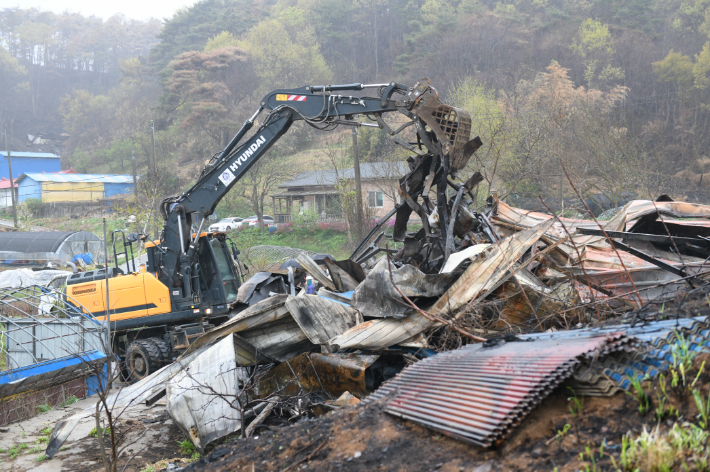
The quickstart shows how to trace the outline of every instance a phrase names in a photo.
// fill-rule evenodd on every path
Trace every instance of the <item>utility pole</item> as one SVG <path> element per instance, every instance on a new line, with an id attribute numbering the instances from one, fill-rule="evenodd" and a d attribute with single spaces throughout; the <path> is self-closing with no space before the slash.
<path id="1" fill-rule="evenodd" d="M 135 154 L 136 153 L 132 152 L 132 159 L 131 157 L 132 164 L 133 184 L 134 184 L 133 191 L 135 197 L 138 197 L 137 180 L 136 165 Z"/>
<path id="2" fill-rule="evenodd" d="M 152 120 L 151 119 L 150 123 L 152 134 L 152 151 L 153 149 L 152 156 L 152 172 L 154 175 L 157 169 L 156 161 L 155 140 L 155 134 L 154 121 Z"/>
<path id="3" fill-rule="evenodd" d="M 358 138 L 357 130 L 354 125 L 352 129 L 354 164 L 354 171 L 356 187 L 356 216 L 358 240 L 362 239 L 364 232 L 362 191 L 361 186 L 360 165 L 359 161 Z"/>
<path id="4" fill-rule="evenodd" d="M 152 134 L 152 147 L 153 151 L 151 175 L 150 174 L 151 179 L 157 180 L 157 166 L 155 146 L 155 131 L 154 122 L 152 119 L 150 122 Z M 157 217 L 154 220 L 154 238 L 158 240 L 158 234 Z M 155 209 L 155 214 L 157 215 L 159 210 L 157 206 Z"/>
<path id="5" fill-rule="evenodd" d="M 15 189 L 13 179 L 13 175 L 11 163 L 11 153 L 8 146 L 7 137 L 7 127 L 6 125 L 4 134 L 5 140 L 5 145 L 6 149 L 9 168 L 10 191 L 11 195 L 11 199 L 13 211 L 13 219 L 14 227 L 17 228 L 17 217 L 16 204 Z"/>

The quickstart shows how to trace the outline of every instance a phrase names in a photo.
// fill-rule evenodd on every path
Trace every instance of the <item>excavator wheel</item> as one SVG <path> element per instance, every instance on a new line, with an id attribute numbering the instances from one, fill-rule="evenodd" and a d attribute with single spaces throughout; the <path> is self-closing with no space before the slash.
<path id="1" fill-rule="evenodd" d="M 130 344 L 126 352 L 126 368 L 131 383 L 139 381 L 150 375 L 169 362 L 169 350 L 165 342 L 157 338 L 149 338 L 145 339 L 137 340 Z"/>

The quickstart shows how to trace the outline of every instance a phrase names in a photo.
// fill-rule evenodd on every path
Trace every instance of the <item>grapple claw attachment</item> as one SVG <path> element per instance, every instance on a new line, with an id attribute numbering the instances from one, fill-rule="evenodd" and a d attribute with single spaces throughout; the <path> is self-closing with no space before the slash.
<path id="1" fill-rule="evenodd" d="M 479 138 L 474 138 L 475 143 L 469 144 L 471 128 L 471 118 L 468 112 L 462 109 L 443 104 L 439 99 L 439 92 L 429 84 L 429 79 L 426 78 L 416 84 L 408 94 L 408 101 L 414 114 L 420 118 L 433 130 L 442 146 L 444 153 L 449 154 L 450 173 L 455 173 L 464 167 L 480 142 Z"/>

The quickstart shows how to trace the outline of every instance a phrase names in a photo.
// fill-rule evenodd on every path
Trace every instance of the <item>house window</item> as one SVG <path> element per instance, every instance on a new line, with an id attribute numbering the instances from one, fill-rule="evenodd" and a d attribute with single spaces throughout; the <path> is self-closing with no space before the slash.
<path id="1" fill-rule="evenodd" d="M 378 208 L 384 206 L 383 199 L 383 191 L 369 191 L 368 206 L 372 208 Z"/>

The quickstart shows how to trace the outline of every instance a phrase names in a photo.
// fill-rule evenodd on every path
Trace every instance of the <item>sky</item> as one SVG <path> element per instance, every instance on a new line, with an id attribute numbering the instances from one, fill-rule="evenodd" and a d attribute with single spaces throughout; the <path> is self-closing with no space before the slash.
<path id="1" fill-rule="evenodd" d="M 34 7 L 44 11 L 51 11 L 59 13 L 64 11 L 77 12 L 87 16 L 95 15 L 105 20 L 118 13 L 122 13 L 130 19 L 145 20 L 154 17 L 160 19 L 172 16 L 175 11 L 185 6 L 190 6 L 198 0 L 66 0 L 0 0 L 0 8 L 14 7 L 29 8 Z"/>

